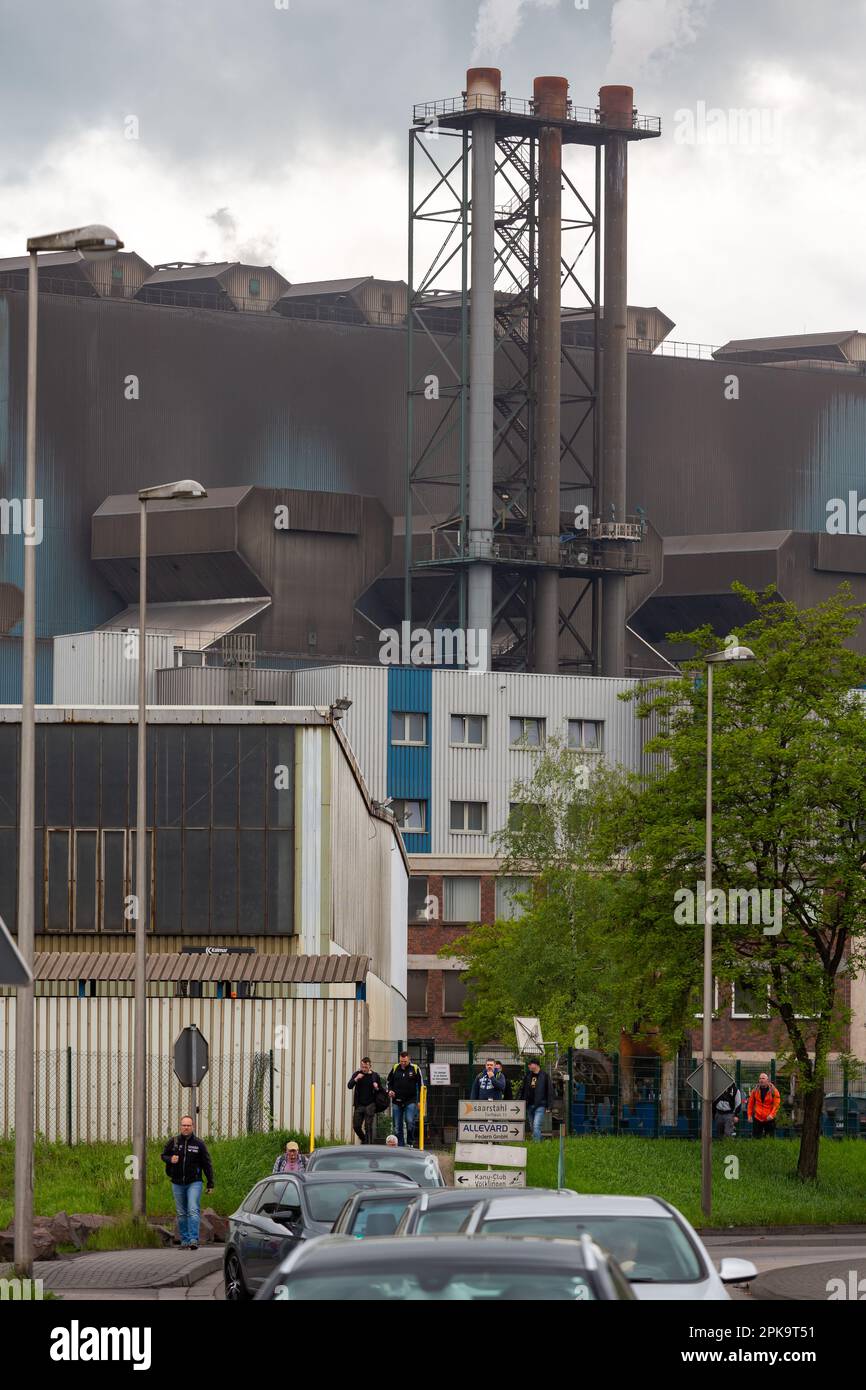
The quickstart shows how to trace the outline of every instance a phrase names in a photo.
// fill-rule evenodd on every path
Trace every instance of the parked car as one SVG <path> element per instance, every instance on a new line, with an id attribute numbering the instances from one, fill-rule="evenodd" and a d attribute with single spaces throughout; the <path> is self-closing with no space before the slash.
<path id="1" fill-rule="evenodd" d="M 614 1260 L 587 1237 L 580 1241 L 443 1235 L 437 1237 L 371 1238 L 360 1241 L 342 1235 L 308 1243 L 289 1254 L 256 1295 L 257 1301 L 485 1301 L 492 1304 L 502 1301 L 634 1301 L 634 1292 Z"/>
<path id="2" fill-rule="evenodd" d="M 398 1224 L 395 1234 L 399 1236 L 412 1235 L 456 1234 L 475 1207 L 484 1200 L 495 1200 L 519 1197 L 550 1196 L 550 1189 L 542 1188 L 485 1189 L 446 1189 L 437 1191 L 424 1191 L 411 1198 Z"/>
<path id="3" fill-rule="evenodd" d="M 398 1173 L 410 1176 L 420 1187 L 429 1189 L 446 1187 L 435 1155 L 429 1152 L 406 1147 L 402 1148 L 384 1145 L 360 1145 L 352 1145 L 325 1147 L 315 1150 L 308 1160 L 307 1173 L 356 1171 L 361 1169 Z"/>
<path id="4" fill-rule="evenodd" d="M 743 1282 L 758 1276 L 753 1263 L 738 1259 L 723 1259 L 717 1272 L 697 1233 L 677 1209 L 658 1197 L 599 1196 L 556 1193 L 546 1199 L 504 1203 L 486 1201 L 477 1205 L 460 1229 L 468 1235 L 515 1236 L 583 1239 L 587 1236 L 610 1253 L 633 1285 L 638 1300 L 729 1300 L 725 1284 Z"/>
<path id="5" fill-rule="evenodd" d="M 250 1298 L 284 1256 L 314 1238 L 328 1234 L 347 1199 L 360 1189 L 386 1186 L 391 1189 L 402 1183 L 411 1194 L 418 1190 L 410 1178 L 400 1178 L 394 1174 L 362 1172 L 271 1176 L 258 1182 L 230 1218 L 224 1253 L 224 1275 L 226 1300 L 239 1301 Z"/>
<path id="6" fill-rule="evenodd" d="M 417 1189 L 405 1183 L 398 1187 L 393 1186 L 360 1190 L 347 1199 L 332 1228 L 332 1235 L 349 1235 L 359 1238 L 393 1235 L 408 1205 L 416 1194 Z"/>

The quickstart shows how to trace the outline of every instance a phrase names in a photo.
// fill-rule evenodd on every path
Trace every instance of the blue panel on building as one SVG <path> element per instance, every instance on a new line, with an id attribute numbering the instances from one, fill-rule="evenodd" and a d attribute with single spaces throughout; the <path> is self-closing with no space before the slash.
<path id="1" fill-rule="evenodd" d="M 432 697 L 432 670 L 428 668 L 392 667 L 388 671 L 387 747 L 387 796 L 394 798 L 419 800 L 426 803 L 426 831 L 422 833 L 404 833 L 403 837 L 408 853 L 429 853 L 431 845 L 431 752 L 430 741 Z M 427 743 L 423 746 L 394 745 L 391 740 L 391 714 L 396 711 L 410 713 L 422 713 L 427 715 Z"/>

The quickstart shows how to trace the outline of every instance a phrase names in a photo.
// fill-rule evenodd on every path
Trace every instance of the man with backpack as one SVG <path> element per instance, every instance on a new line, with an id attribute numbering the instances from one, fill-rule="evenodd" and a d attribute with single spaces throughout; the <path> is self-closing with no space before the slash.
<path id="1" fill-rule="evenodd" d="M 398 1063 L 389 1071 L 386 1088 L 392 1103 L 392 1123 L 398 1146 L 416 1147 L 421 1086 L 423 1082 L 420 1068 L 411 1062 L 408 1051 L 404 1050 L 399 1053 Z M 404 1140 L 404 1118 L 406 1133 Z"/>
<path id="2" fill-rule="evenodd" d="M 713 1105 L 713 1125 L 715 1138 L 730 1138 L 735 1136 L 736 1132 L 735 1127 L 738 1121 L 742 1100 L 741 1092 L 734 1081 L 716 1100 Z"/>
<path id="3" fill-rule="evenodd" d="M 474 1100 L 502 1100 L 506 1098 L 506 1079 L 504 1074 L 501 1070 L 497 1073 L 494 1059 L 489 1058 L 485 1060 L 484 1071 L 477 1075 L 474 1079 L 470 1093 L 470 1098 Z"/>
<path id="4" fill-rule="evenodd" d="M 352 1076 L 347 1084 L 348 1088 L 354 1092 L 353 1101 L 353 1129 L 361 1143 L 373 1144 L 375 1141 L 376 1119 L 380 1106 L 380 1098 L 384 1098 L 385 1104 L 382 1108 L 386 1108 L 388 1103 L 379 1074 L 373 1071 L 371 1059 L 365 1056 L 361 1061 L 360 1067 Z"/>
<path id="5" fill-rule="evenodd" d="M 750 1093 L 747 1105 L 747 1115 L 753 1126 L 753 1137 L 760 1138 L 768 1136 L 773 1137 L 775 1133 L 775 1122 L 781 1102 L 780 1092 L 771 1082 L 768 1073 L 760 1073 L 758 1086 Z"/>

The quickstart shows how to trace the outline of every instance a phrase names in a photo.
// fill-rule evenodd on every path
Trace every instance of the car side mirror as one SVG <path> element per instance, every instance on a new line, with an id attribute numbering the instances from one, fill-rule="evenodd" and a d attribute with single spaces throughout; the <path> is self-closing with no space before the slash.
<path id="1" fill-rule="evenodd" d="M 719 1266 L 719 1276 L 723 1283 L 736 1283 L 748 1281 L 756 1278 L 758 1274 L 756 1266 L 750 1261 L 734 1258 L 723 1258 Z"/>
<path id="2" fill-rule="evenodd" d="M 276 1209 L 272 1214 L 272 1220 L 280 1224 L 289 1225 L 293 1224 L 299 1220 L 301 1215 L 301 1210 L 300 1206 L 295 1206 L 291 1207 L 285 1207 Z"/>

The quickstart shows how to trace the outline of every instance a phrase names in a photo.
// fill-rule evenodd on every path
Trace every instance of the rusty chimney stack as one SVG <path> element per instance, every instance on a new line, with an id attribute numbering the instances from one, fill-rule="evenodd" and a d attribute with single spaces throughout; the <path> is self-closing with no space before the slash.
<path id="1" fill-rule="evenodd" d="M 599 113 L 606 131 L 604 143 L 604 225 L 602 427 L 600 506 L 602 522 L 622 522 L 626 521 L 627 339 L 627 162 L 628 140 L 625 134 L 633 126 L 634 92 L 629 86 L 604 86 L 599 91 Z M 603 587 L 601 672 L 606 676 L 624 676 L 626 655 L 625 642 L 627 616 L 625 575 L 619 574 L 607 576 Z"/>

